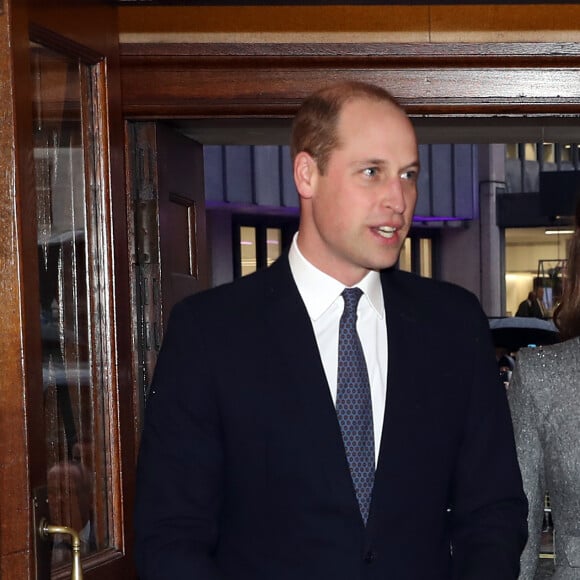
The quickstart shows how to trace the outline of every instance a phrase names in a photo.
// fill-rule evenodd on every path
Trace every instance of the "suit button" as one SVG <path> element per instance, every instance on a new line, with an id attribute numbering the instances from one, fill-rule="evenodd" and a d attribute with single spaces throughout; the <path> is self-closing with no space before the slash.
<path id="1" fill-rule="evenodd" d="M 374 551 L 371 550 L 367 552 L 364 557 L 364 562 L 368 564 L 369 564 L 375 561 L 376 557 L 376 555 Z"/>

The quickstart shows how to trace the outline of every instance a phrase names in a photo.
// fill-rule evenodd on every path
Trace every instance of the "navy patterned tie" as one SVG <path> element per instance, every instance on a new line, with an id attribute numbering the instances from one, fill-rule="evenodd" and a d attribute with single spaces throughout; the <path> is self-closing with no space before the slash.
<path id="1" fill-rule="evenodd" d="M 356 330 L 357 308 L 362 292 L 359 288 L 346 288 L 342 294 L 345 304 L 339 327 L 338 365 L 336 410 L 352 479 L 363 520 L 366 524 L 369 511 L 375 472 L 374 455 L 374 436 L 370 387 L 367 369 L 361 344 Z"/>

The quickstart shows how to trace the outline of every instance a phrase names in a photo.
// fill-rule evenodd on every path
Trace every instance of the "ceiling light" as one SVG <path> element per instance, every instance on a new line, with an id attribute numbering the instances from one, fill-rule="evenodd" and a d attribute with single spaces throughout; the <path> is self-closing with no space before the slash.
<path id="1" fill-rule="evenodd" d="M 566 229 L 552 228 L 548 228 L 545 230 L 545 234 L 548 235 L 569 234 L 573 234 L 575 230 L 571 229 Z"/>

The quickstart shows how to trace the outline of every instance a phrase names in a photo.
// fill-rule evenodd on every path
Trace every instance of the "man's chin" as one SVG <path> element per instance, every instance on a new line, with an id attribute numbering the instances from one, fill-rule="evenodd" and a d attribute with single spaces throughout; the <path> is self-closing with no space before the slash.
<path id="1" fill-rule="evenodd" d="M 398 256 L 397 258 L 386 260 L 378 260 L 373 263 L 368 265 L 368 270 L 374 270 L 379 271 L 391 268 L 396 265 L 398 261 Z"/>

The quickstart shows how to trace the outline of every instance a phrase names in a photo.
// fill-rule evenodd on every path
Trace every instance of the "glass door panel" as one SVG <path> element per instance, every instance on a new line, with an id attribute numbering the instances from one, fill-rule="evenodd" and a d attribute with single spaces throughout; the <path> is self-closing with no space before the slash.
<path id="1" fill-rule="evenodd" d="M 100 270 L 103 262 L 98 242 L 98 190 L 95 186 L 97 150 L 93 142 L 95 132 L 92 94 L 96 77 L 91 67 L 77 58 L 62 54 L 37 44 L 31 44 L 34 117 L 33 116 L 35 184 L 37 203 L 38 248 L 41 309 L 44 409 L 46 446 L 49 524 L 73 528 L 80 536 L 82 558 L 109 547 L 111 516 L 107 429 L 106 349 L 99 343 L 103 333 L 103 305 Z M 56 534 L 51 537 L 53 574 L 62 568 L 70 568 L 71 556 L 70 536 Z"/>

